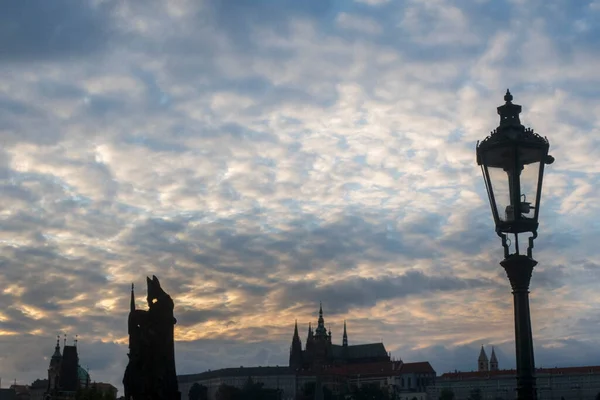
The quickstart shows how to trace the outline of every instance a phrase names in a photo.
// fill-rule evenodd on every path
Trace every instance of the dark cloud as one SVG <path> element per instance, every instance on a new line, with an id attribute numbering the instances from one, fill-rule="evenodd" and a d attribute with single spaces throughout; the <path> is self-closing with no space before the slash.
<path id="1" fill-rule="evenodd" d="M 114 1 L 101 2 L 96 6 L 92 6 L 90 2 L 84 1 L 58 0 L 50 2 L 42 0 L 25 0 L 6 3 L 0 16 L 0 60 L 4 63 L 14 61 L 24 61 L 29 62 L 43 60 L 58 60 L 70 57 L 79 57 L 89 55 L 106 47 L 111 37 L 112 25 L 111 13 Z"/>
<path id="2" fill-rule="evenodd" d="M 429 276 L 420 271 L 409 271 L 401 275 L 387 276 L 376 279 L 372 279 L 359 277 L 343 280 L 330 284 L 323 282 L 313 282 L 309 281 L 287 285 L 284 291 L 277 296 L 278 303 L 285 307 L 310 299 L 319 299 L 327 304 L 332 313 L 339 314 L 345 313 L 354 308 L 371 307 L 383 300 L 398 299 L 415 296 L 431 296 L 440 291 L 450 291 L 471 290 L 490 286 L 491 282 L 478 279 L 461 279 L 451 276 Z"/>
<path id="3" fill-rule="evenodd" d="M 467 182 L 475 166 L 463 161 L 470 133 L 455 130 L 474 116 L 458 113 L 456 92 L 476 92 L 463 107 L 479 107 L 499 78 L 524 82 L 538 76 L 519 76 L 522 42 L 540 33 L 539 51 L 571 56 L 589 47 L 596 28 L 575 35 L 567 19 L 591 18 L 579 4 L 561 12 L 567 1 L 556 1 L 537 13 L 541 0 L 521 5 L 508 1 L 477 2 L 467 7 L 452 0 L 432 7 L 424 2 L 391 2 L 379 8 L 353 2 L 273 0 L 169 3 L 157 0 L 130 2 L 117 10 L 115 1 L 21 0 L 5 6 L 0 19 L 0 67 L 7 77 L 0 86 L 0 288 L 0 355 L 0 374 L 28 382 L 44 377 L 57 332 L 79 333 L 81 365 L 90 367 L 92 378 L 120 385 L 126 361 L 126 327 L 130 279 L 137 284 L 137 302 L 144 303 L 144 276 L 158 274 L 165 290 L 174 297 L 181 336 L 215 336 L 176 343 L 178 371 L 185 374 L 224 367 L 286 364 L 293 321 L 280 321 L 281 313 L 313 319 L 320 299 L 339 339 L 340 316 L 352 319 L 352 341 L 374 341 L 386 333 L 386 345 L 406 361 L 430 360 L 438 372 L 474 369 L 479 342 L 457 347 L 436 337 L 438 323 L 415 317 L 398 321 L 395 307 L 413 304 L 449 323 L 438 330 L 447 337 L 490 342 L 483 331 L 494 328 L 496 315 L 486 316 L 479 326 L 447 313 L 449 299 L 471 311 L 480 301 L 495 302 L 501 318 L 510 318 L 510 286 L 499 264 L 503 249 L 494 233 L 488 205 L 479 208 L 474 200 L 455 201 L 458 196 L 486 195 Z M 566 292 L 565 306 L 598 278 L 594 246 L 584 249 L 587 238 L 597 236 L 592 222 L 580 231 L 563 229 L 580 208 L 561 214 L 562 201 L 554 195 L 534 251 L 540 260 L 532 281 L 532 305 L 548 304 L 548 291 Z M 537 98 L 537 113 L 551 120 L 555 112 L 583 138 L 595 127 L 591 110 L 580 115 L 559 99 L 583 98 L 592 111 L 596 97 L 585 79 L 566 88 L 558 82 Z M 595 343 L 567 338 L 553 342 L 536 340 L 538 364 L 593 362 Z M 555 327 L 567 324 L 569 334 L 577 338 L 591 337 L 600 316 L 592 309 L 570 317 L 545 320 L 541 333 L 552 337 Z M 333 23 L 340 11 L 374 19 L 383 32 L 367 40 L 363 34 L 343 32 Z M 503 341 L 495 349 L 502 366 L 513 366 L 513 342 Z M 416 25 L 400 24 L 404 12 L 415 6 Z M 110 87 L 121 77 L 141 91 Z M 571 268 L 561 256 L 582 247 Z M 561 72 L 580 71 L 566 56 Z M 513 32 L 505 44 L 495 42 L 496 33 Z M 592 173 L 572 174 L 594 186 Z M 581 185 L 572 179 L 566 191 L 573 194 Z M 562 147 L 578 138 L 564 133 Z M 367 312 L 384 313 L 386 318 L 356 315 Z M 593 191 L 580 200 L 593 204 Z M 562 38 L 547 36 L 554 26 Z M 424 203 L 408 206 L 418 195 Z M 459 6 L 459 14 L 441 6 Z M 533 89 L 523 84 L 514 87 L 527 92 Z M 422 349 L 423 342 L 440 344 Z"/>

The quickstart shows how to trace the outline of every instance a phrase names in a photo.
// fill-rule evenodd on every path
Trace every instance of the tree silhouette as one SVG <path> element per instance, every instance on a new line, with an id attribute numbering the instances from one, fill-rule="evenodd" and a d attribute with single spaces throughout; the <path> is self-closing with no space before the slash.
<path id="1" fill-rule="evenodd" d="M 221 384 L 218 389 L 216 393 L 216 400 L 242 400 L 240 389 L 230 385 L 225 384 Z"/>
<path id="2" fill-rule="evenodd" d="M 188 399 L 191 400 L 207 400 L 208 398 L 208 387 L 197 383 L 193 384 L 188 393 Z"/>
<path id="3" fill-rule="evenodd" d="M 455 396 L 454 392 L 451 389 L 447 388 L 443 388 L 440 393 L 440 395 L 439 400 L 454 400 Z"/>
<path id="4" fill-rule="evenodd" d="M 355 388 L 352 394 L 352 398 L 355 400 L 371 400 L 375 399 L 380 400 L 389 400 L 390 398 L 389 392 L 387 390 L 383 389 L 377 385 L 371 384 L 363 385 L 359 388 Z"/>

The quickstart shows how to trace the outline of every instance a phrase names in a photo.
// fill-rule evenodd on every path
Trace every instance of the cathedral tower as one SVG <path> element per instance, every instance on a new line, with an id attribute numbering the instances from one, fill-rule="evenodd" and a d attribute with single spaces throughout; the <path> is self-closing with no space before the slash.
<path id="1" fill-rule="evenodd" d="M 346 321 L 344 320 L 343 340 L 342 343 L 343 347 L 347 347 L 348 345 L 348 341 L 346 325 Z"/>
<path id="2" fill-rule="evenodd" d="M 485 352 L 483 345 L 482 345 L 480 353 L 478 360 L 478 371 L 481 372 L 485 371 L 489 371 L 489 367 L 488 358 Z"/>

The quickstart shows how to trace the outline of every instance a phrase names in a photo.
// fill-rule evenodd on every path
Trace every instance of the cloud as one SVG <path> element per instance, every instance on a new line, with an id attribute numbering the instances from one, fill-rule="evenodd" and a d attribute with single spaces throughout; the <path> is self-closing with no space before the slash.
<path id="1" fill-rule="evenodd" d="M 372 6 L 376 6 L 388 3 L 391 0 L 354 0 L 359 3 L 363 3 Z"/>
<path id="2" fill-rule="evenodd" d="M 112 32 L 112 24 L 111 13 L 113 6 L 112 1 L 97 2 L 93 4 L 82 2 L 74 4 L 64 0 L 60 0 L 50 3 L 37 0 L 28 0 L 12 3 L 5 8 L 0 21 L 2 28 L 0 32 L 0 47 L 2 51 L 4 62 L 18 61 L 57 60 L 66 57 L 78 57 L 91 56 L 95 52 L 105 49 L 109 44 Z"/>
<path id="3" fill-rule="evenodd" d="M 118 2 L 95 0 L 74 5 L 58 0 L 51 6 L 30 1 L 10 6 L 0 18 L 1 71 L 0 94 L 0 326 L 0 375 L 26 382 L 44 377 L 56 334 L 79 335 L 80 359 L 94 378 L 119 386 L 126 361 L 126 323 L 130 282 L 135 282 L 138 307 L 144 307 L 143 277 L 156 274 L 175 302 L 178 372 L 191 373 L 227 366 L 285 364 L 295 318 L 306 328 L 323 300 L 327 324 L 339 342 L 343 320 L 347 320 L 352 344 L 383 340 L 389 350 L 406 361 L 430 360 L 437 372 L 473 368 L 480 344 L 496 346 L 501 365 L 512 366 L 514 332 L 510 286 L 500 265 L 503 250 L 494 230 L 483 184 L 474 159 L 474 145 L 499 123 L 496 111 L 508 86 L 523 107 L 522 122 L 549 138 L 556 161 L 545 175 L 539 234 L 533 253 L 539 263 L 532 278 L 531 307 L 538 365 L 593 362 L 594 327 L 600 315 L 596 306 L 597 161 L 600 100 L 595 90 L 599 57 L 592 20 L 595 3 L 576 4 L 503 1 L 463 3 L 452 1 L 419 2 L 229 1 Z"/>
<path id="4" fill-rule="evenodd" d="M 346 13 L 342 12 L 336 18 L 336 22 L 338 26 L 344 29 L 354 30 L 368 34 L 374 35 L 379 34 L 383 31 L 379 24 L 375 21 L 371 19 L 367 18 L 363 18 Z"/>

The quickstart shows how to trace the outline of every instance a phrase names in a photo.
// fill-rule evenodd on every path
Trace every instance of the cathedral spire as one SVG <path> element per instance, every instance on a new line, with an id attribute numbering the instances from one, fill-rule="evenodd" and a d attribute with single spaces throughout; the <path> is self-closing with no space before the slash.
<path id="1" fill-rule="evenodd" d="M 295 322 L 294 332 L 292 342 L 290 349 L 289 366 L 292 368 L 296 369 L 301 367 L 303 358 L 302 351 L 302 346 L 300 338 L 298 332 L 297 319 Z"/>
<path id="2" fill-rule="evenodd" d="M 298 328 L 297 319 L 296 321 L 295 319 L 294 337 L 294 338 L 298 337 L 299 339 Z"/>
<path id="3" fill-rule="evenodd" d="M 346 325 L 346 320 L 344 320 L 343 340 L 343 346 L 346 347 L 348 346 L 348 341 Z"/>
<path id="4" fill-rule="evenodd" d="M 134 311 L 135 309 L 135 304 L 134 287 L 134 283 L 132 283 L 131 286 L 131 292 L 130 307 L 130 311 Z"/>
<path id="5" fill-rule="evenodd" d="M 325 327 L 324 320 L 323 316 L 322 303 L 320 303 L 318 325 L 315 332 L 315 336 L 322 337 L 328 336 L 327 335 L 327 331 Z"/>

